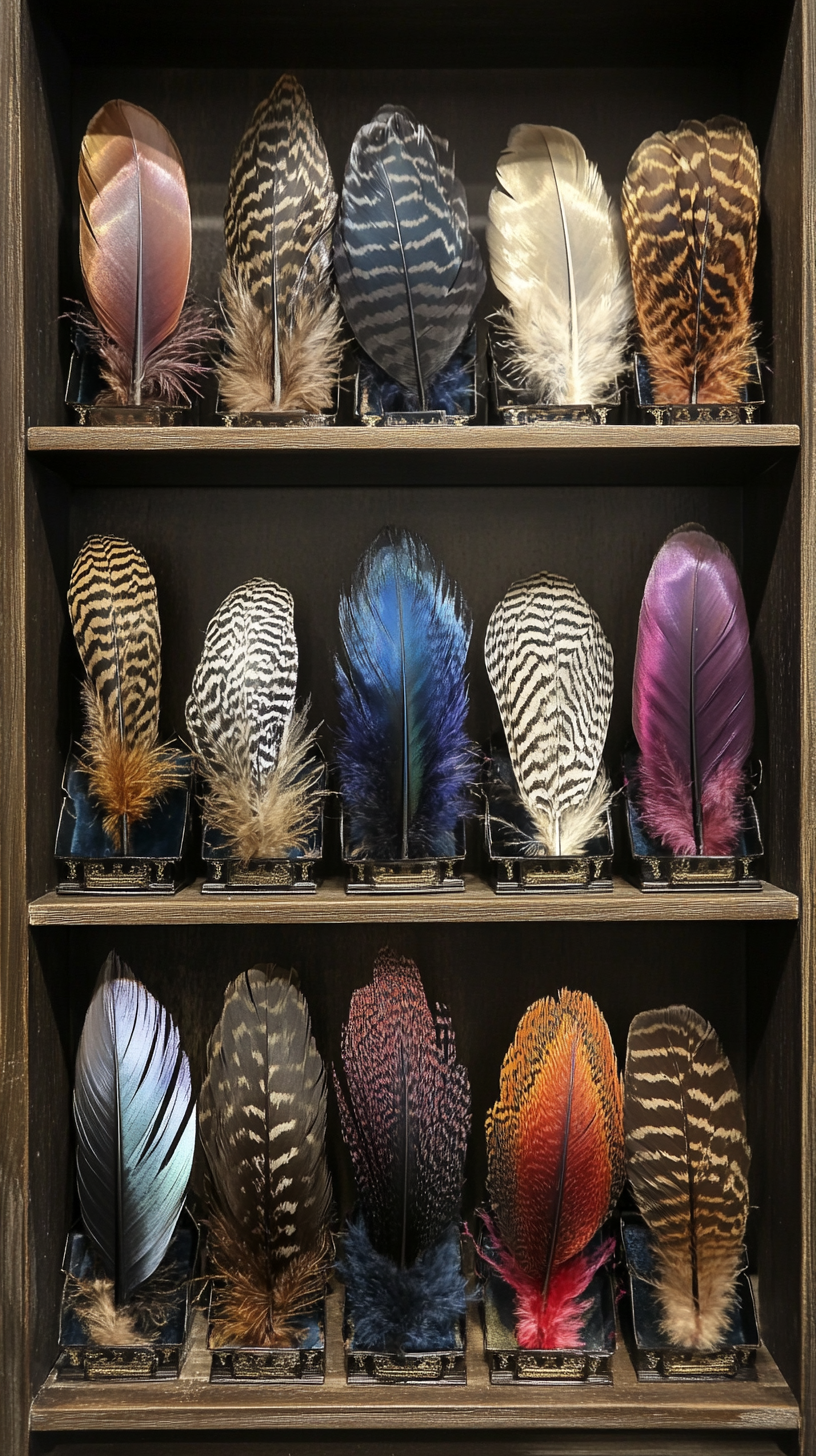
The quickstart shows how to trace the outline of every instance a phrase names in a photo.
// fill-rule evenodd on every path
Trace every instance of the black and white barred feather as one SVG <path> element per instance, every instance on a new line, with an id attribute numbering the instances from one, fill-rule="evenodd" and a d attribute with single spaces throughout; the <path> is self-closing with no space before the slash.
<path id="1" fill-rule="evenodd" d="M 627 1171 L 637 1205 L 648 1226 L 658 1276 L 657 1289 L 663 1333 L 671 1344 L 686 1349 L 714 1350 L 724 1342 L 733 1311 L 736 1281 L 741 1267 L 749 1200 L 748 1178 L 750 1159 L 744 1112 L 733 1070 L 713 1028 L 701 1015 L 683 1005 L 639 1013 L 630 1026 L 624 1081 L 624 1117 Z"/>
<path id="2" fill-rule="evenodd" d="M 466 194 L 448 158 L 448 141 L 435 137 L 404 109 L 386 105 L 357 134 L 348 159 L 334 241 L 335 270 L 343 308 L 357 341 L 378 366 L 418 399 L 421 410 L 426 408 L 428 386 L 466 337 L 487 278 L 477 242 L 469 230 Z"/>
<path id="3" fill-rule="evenodd" d="M 579 854 L 593 837 L 602 831 L 611 793 L 602 758 L 611 709 L 613 686 L 613 652 L 597 617 L 573 584 L 547 572 L 512 585 L 490 617 L 485 640 L 485 664 L 499 709 L 520 797 L 534 824 L 538 843 L 547 855 Z"/>
<path id="4" fill-rule="evenodd" d="M 207 788 L 203 809 L 208 823 L 221 832 L 241 859 L 276 858 L 304 847 L 318 815 L 317 770 L 308 762 L 315 737 L 306 730 L 306 711 L 295 713 L 298 655 L 291 593 L 275 583 L 256 577 L 230 593 L 211 620 L 186 707 L 187 727 Z"/>

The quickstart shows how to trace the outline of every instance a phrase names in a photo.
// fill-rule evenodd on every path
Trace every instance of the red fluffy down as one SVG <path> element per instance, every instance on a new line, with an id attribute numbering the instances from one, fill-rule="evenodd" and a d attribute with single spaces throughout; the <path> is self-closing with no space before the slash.
<path id="1" fill-rule="evenodd" d="M 591 1300 L 581 1298 L 595 1274 L 611 1257 L 615 1247 L 614 1237 L 604 1240 L 589 1254 L 586 1250 L 574 1256 L 552 1273 L 546 1297 L 537 1280 L 527 1275 L 507 1248 L 503 1246 L 489 1217 L 482 1214 L 490 1238 L 494 1257 L 488 1255 L 483 1246 L 479 1254 L 516 1293 L 516 1337 L 520 1348 L 542 1350 L 582 1349 L 585 1318 L 591 1306 Z"/>
<path id="2" fill-rule="evenodd" d="M 690 784 L 667 755 L 654 754 L 647 759 L 641 757 L 637 772 L 638 797 L 642 822 L 649 835 L 667 846 L 674 855 L 697 855 Z M 704 856 L 727 856 L 735 852 L 742 824 L 743 801 L 745 790 L 744 768 L 723 760 L 702 790 L 703 852 Z"/>

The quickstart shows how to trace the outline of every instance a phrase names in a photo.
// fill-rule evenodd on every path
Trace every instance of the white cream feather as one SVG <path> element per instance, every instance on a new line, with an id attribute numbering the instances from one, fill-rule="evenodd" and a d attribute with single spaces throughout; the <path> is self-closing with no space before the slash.
<path id="1" fill-rule="evenodd" d="M 619 210 L 611 202 L 595 165 L 589 161 L 579 141 L 570 133 L 554 127 L 521 125 L 513 129 L 497 166 L 498 183 L 490 195 L 487 240 L 493 279 L 511 306 L 501 313 L 514 354 L 514 378 L 548 404 L 599 404 L 613 392 L 622 369 L 634 310 L 628 255 Z"/>

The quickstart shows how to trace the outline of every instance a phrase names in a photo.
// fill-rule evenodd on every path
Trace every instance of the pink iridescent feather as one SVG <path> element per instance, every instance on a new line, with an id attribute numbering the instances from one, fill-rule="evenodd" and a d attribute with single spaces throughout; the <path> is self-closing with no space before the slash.
<path id="1" fill-rule="evenodd" d="M 754 695 L 747 615 L 737 570 L 729 551 L 700 528 L 689 525 L 672 534 L 658 553 L 646 584 L 640 616 L 633 686 L 633 725 L 641 753 L 637 774 L 637 792 L 642 821 L 647 832 L 677 855 L 727 855 L 735 852 L 742 820 L 746 784 L 745 767 L 752 746 L 754 726 Z"/>

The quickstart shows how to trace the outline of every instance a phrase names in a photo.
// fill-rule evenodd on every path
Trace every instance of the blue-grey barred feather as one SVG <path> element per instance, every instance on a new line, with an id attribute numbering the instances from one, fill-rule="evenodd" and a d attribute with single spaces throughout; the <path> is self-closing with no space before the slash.
<path id="1" fill-rule="evenodd" d="M 181 1048 L 178 1031 L 168 1013 L 112 953 L 86 1015 L 76 1060 L 74 1111 L 77 1139 L 77 1176 L 83 1226 L 109 1277 L 114 1281 L 117 1305 L 157 1269 L 166 1252 L 183 1205 L 192 1164 L 195 1140 L 195 1111 L 188 1060 Z"/>
<path id="2" fill-rule="evenodd" d="M 470 612 L 457 585 L 451 582 L 421 539 L 399 528 L 384 528 L 357 566 L 348 596 L 341 596 L 339 616 L 344 654 L 336 669 L 342 724 L 337 761 L 349 831 L 347 847 L 355 857 L 402 859 L 452 855 L 456 848 L 456 827 L 467 810 L 472 757 L 464 726 L 469 701 L 465 663 L 472 627 Z"/>
<path id="3" fill-rule="evenodd" d="M 403 108 L 386 106 L 357 134 L 347 164 L 334 240 L 334 264 L 341 301 L 354 336 L 373 361 L 419 399 L 419 407 L 426 410 L 428 390 L 435 375 L 446 365 L 468 332 L 487 278 L 478 245 L 469 230 L 465 192 L 448 158 L 448 141 L 435 137 Z"/>

